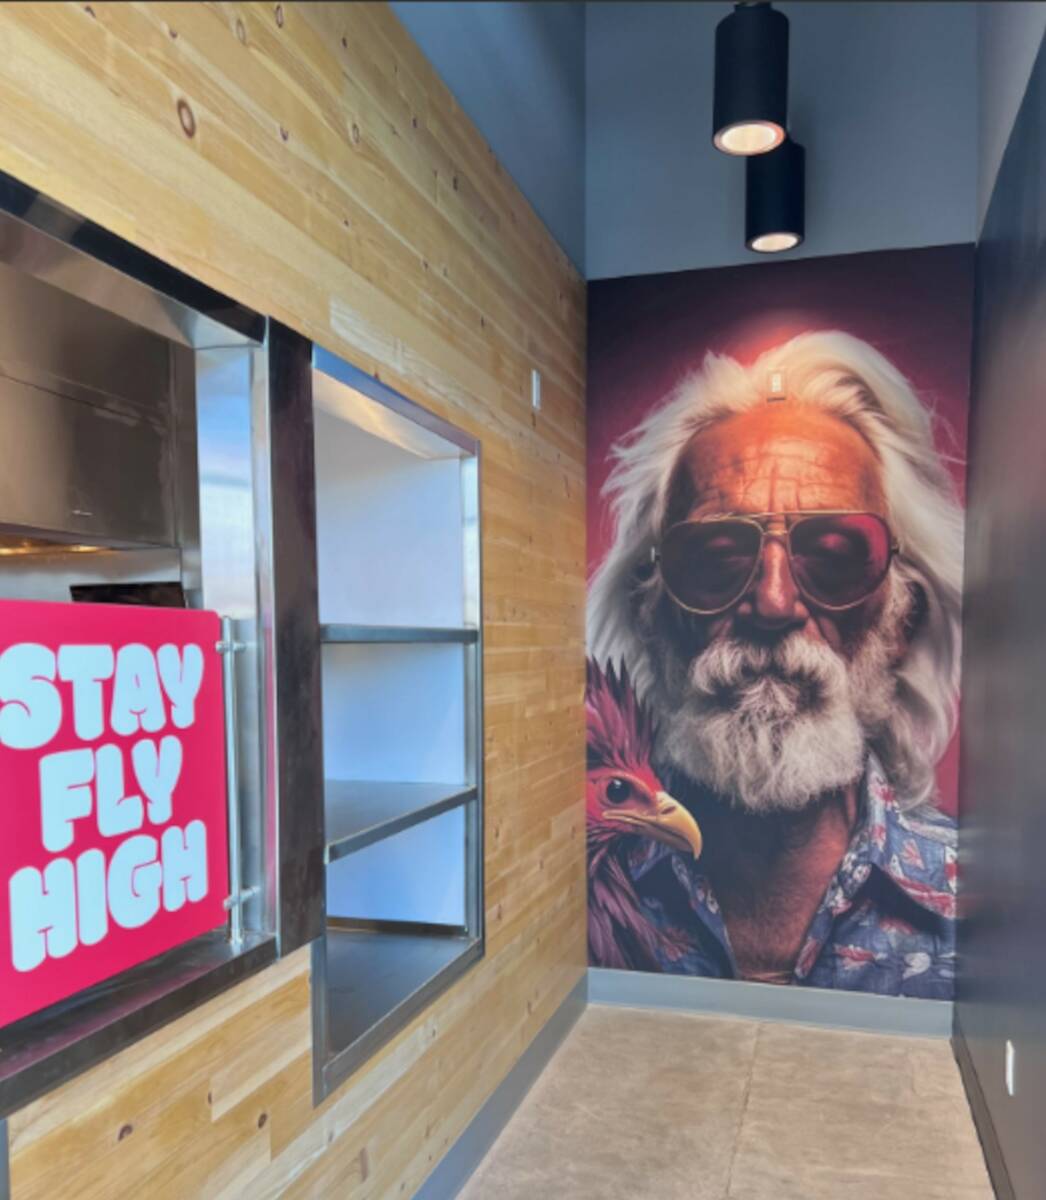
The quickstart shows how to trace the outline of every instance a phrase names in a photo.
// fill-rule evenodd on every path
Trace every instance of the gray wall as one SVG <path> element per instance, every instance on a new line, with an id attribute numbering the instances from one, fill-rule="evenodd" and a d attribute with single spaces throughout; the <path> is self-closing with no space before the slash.
<path id="1" fill-rule="evenodd" d="M 585 5 L 578 3 L 433 3 L 393 2 L 391 6 L 549 229 L 579 269 L 584 270 L 585 103 L 584 80 Z"/>
<path id="2" fill-rule="evenodd" d="M 982 82 L 1003 92 L 991 98 L 999 143 L 992 156 L 999 167 L 976 255 L 976 309 L 967 524 L 961 780 L 960 894 L 966 918 L 960 931 L 956 1041 L 999 1197 L 1037 1200 L 1046 1194 L 1046 1143 L 1042 1131 L 1046 1097 L 1046 880 L 1042 866 L 1046 834 L 1046 740 L 1043 735 L 1046 660 L 1046 491 L 1041 452 L 1046 439 L 1046 180 L 1046 50 L 1041 46 L 1008 143 L 1005 111 L 1013 109 L 1015 80 L 988 73 Z M 1016 1051 L 1015 1095 L 1006 1093 L 1004 1069 L 1007 1040 Z M 988 55 L 1003 62 L 1005 52 L 995 45 Z"/>
<path id="3" fill-rule="evenodd" d="M 962 3 L 780 3 L 791 20 L 791 120 L 797 138 L 808 146 L 807 243 L 792 255 L 816 255 L 972 241 L 975 234 L 977 96 L 975 87 L 977 5 Z M 759 261 L 743 244 L 743 165 L 717 152 L 710 143 L 714 26 L 731 9 L 727 3 L 593 3 L 587 12 L 587 268 L 590 279 Z"/>
<path id="4" fill-rule="evenodd" d="M 980 92 L 978 136 L 979 165 L 978 172 L 978 230 L 983 223 L 1003 153 L 1046 27 L 1046 3 L 1041 0 L 983 0 L 978 5 L 978 61 Z"/>

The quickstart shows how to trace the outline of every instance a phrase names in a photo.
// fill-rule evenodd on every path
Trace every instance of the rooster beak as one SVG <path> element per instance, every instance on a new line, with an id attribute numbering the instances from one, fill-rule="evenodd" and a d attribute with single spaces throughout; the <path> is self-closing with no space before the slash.
<path id="1" fill-rule="evenodd" d="M 688 851 L 697 859 L 701 855 L 703 841 L 699 826 L 690 812 L 681 804 L 665 792 L 657 794 L 658 807 L 656 815 L 652 817 L 649 829 L 649 836 L 666 843 L 674 849 Z"/>
<path id="2" fill-rule="evenodd" d="M 667 844 L 674 850 L 691 853 L 696 860 L 700 855 L 703 843 L 700 829 L 691 813 L 681 804 L 665 792 L 659 792 L 656 797 L 657 807 L 654 813 L 625 810 L 605 810 L 603 814 L 606 819 L 616 821 L 636 827 L 643 835 Z"/>

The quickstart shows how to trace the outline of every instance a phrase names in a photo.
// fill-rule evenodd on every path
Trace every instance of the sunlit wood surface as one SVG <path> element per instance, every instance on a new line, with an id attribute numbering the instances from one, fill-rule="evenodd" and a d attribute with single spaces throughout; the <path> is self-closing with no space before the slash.
<path id="1" fill-rule="evenodd" d="M 584 288 L 576 273 L 393 15 L 383 4 L 134 4 L 93 2 L 0 4 L 0 168 L 216 287 L 316 339 L 482 439 L 487 793 L 487 958 L 316 1111 L 311 1102 L 308 954 L 298 953 L 18 1113 L 10 1119 L 13 1200 L 307 1196 L 410 1196 L 579 978 L 584 965 L 583 713 L 584 492 L 583 477 Z M 533 415 L 528 401 L 532 365 L 544 374 L 543 411 Z"/>

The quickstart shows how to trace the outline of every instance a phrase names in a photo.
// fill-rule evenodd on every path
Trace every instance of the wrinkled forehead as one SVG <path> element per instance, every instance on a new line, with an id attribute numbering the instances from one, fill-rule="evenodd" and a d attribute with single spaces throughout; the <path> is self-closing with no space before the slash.
<path id="1" fill-rule="evenodd" d="M 879 460 L 867 441 L 853 426 L 835 415 L 792 401 L 766 403 L 748 411 L 723 418 L 695 434 L 685 450 L 674 487 L 671 520 L 714 513 L 756 513 L 807 510 L 865 510 L 887 514 Z"/>

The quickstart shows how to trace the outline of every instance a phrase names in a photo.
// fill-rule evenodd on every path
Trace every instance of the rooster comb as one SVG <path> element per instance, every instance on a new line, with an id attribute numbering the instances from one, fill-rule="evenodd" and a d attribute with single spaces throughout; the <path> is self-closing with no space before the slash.
<path id="1" fill-rule="evenodd" d="M 588 658 L 586 672 L 587 764 L 589 769 L 600 767 L 632 769 L 649 765 L 654 739 L 654 724 L 648 711 L 638 700 L 630 682 L 626 666 L 622 663 L 618 671 L 609 659 L 604 671 L 594 659 Z"/>

